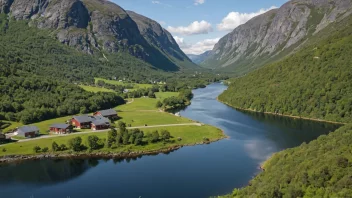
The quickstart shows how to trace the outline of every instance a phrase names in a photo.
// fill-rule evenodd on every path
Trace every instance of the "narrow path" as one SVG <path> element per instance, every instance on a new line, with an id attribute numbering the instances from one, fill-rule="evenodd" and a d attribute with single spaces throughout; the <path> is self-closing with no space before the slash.
<path id="1" fill-rule="evenodd" d="M 45 139 L 61 137 L 68 136 L 85 134 L 96 133 L 101 133 L 109 131 L 111 129 L 106 129 L 108 130 L 91 131 L 87 132 L 80 132 L 67 134 L 53 135 L 44 135 L 36 138 L 19 140 L 18 142 L 25 142 L 32 141 L 40 139 Z M 175 124 L 157 125 L 147 126 L 131 127 L 127 127 L 127 129 L 137 129 L 154 128 L 165 127 L 184 126 L 202 126 L 202 124 L 200 123 L 186 123 L 182 124 Z M 7 145 L 5 143 L 4 145 L 0 145 L 0 147 L 3 146 Z"/>
<path id="2" fill-rule="evenodd" d="M 131 98 L 133 99 L 125 104 L 130 104 L 134 102 L 134 98 Z"/>

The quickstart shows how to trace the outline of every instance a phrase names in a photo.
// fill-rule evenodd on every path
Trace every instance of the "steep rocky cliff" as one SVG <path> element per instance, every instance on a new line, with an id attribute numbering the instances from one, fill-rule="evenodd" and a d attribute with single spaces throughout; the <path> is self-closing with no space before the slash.
<path id="1" fill-rule="evenodd" d="M 154 25 L 149 27 L 147 32 L 143 32 L 142 24 L 147 20 L 138 20 L 145 17 L 135 14 L 132 16 L 141 16 L 134 21 L 128 13 L 122 8 L 115 4 L 105 0 L 0 0 L 0 13 L 5 13 L 17 20 L 29 20 L 29 25 L 41 28 L 52 30 L 53 35 L 61 42 L 89 54 L 117 53 L 121 51 L 129 52 L 130 54 L 147 62 L 158 68 L 170 71 L 175 71 L 187 67 L 196 65 L 189 65 L 190 61 L 179 48 L 170 35 L 163 31 L 163 34 L 154 34 L 163 29 L 153 20 Z M 152 37 L 159 41 L 163 45 L 158 45 L 148 39 Z"/>
<path id="2" fill-rule="evenodd" d="M 187 65 L 191 67 L 196 67 L 184 52 L 180 48 L 177 43 L 169 32 L 163 28 L 162 28 L 160 24 L 153 20 L 144 16 L 138 14 L 132 11 L 127 11 L 127 12 L 134 22 L 135 21 L 141 34 L 151 46 L 161 50 L 162 53 L 173 61 L 182 65 Z"/>
<path id="3" fill-rule="evenodd" d="M 219 68 L 234 71 L 240 75 L 253 70 L 267 63 L 283 57 L 289 54 L 303 45 L 308 40 L 330 24 L 343 19 L 352 14 L 352 0 L 293 0 L 283 5 L 281 8 L 272 10 L 252 19 L 245 24 L 238 27 L 219 41 L 215 46 L 211 53 L 210 57 L 201 64 L 210 68 Z"/>

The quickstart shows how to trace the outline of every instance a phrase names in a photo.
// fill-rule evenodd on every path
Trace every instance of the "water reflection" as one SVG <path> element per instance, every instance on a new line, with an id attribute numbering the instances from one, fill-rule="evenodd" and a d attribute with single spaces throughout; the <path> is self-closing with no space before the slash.
<path id="1" fill-rule="evenodd" d="M 12 183 L 26 183 L 34 185 L 43 185 L 50 184 L 67 181 L 73 178 L 81 176 L 83 174 L 91 168 L 97 166 L 99 163 L 99 161 L 94 159 L 87 160 L 79 159 L 72 160 L 71 158 L 67 160 L 50 160 L 30 161 L 22 163 L 17 164 L 5 165 L 0 166 L 0 185 Z"/>

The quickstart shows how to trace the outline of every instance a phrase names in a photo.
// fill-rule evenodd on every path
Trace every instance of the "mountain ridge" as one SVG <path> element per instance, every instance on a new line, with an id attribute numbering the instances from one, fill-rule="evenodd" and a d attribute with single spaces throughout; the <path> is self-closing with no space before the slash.
<path id="1" fill-rule="evenodd" d="M 198 55 L 194 54 L 187 54 L 187 55 L 194 63 L 199 64 L 203 62 L 204 60 L 208 58 L 211 53 L 211 50 L 209 50 L 203 53 Z"/>
<path id="2" fill-rule="evenodd" d="M 302 47 L 307 40 L 325 28 L 332 23 L 339 21 L 352 14 L 352 4 L 351 0 L 339 0 L 335 1 L 323 0 L 293 0 L 286 3 L 278 9 L 271 10 L 250 20 L 246 23 L 238 27 L 224 37 L 215 45 L 209 58 L 202 63 L 202 66 L 214 69 L 221 69 L 229 71 L 233 71 L 239 75 L 245 74 L 259 67 L 288 55 L 293 51 Z"/>
<path id="3" fill-rule="evenodd" d="M 149 33 L 153 33 L 153 31 L 142 34 L 139 28 L 141 23 L 137 24 L 128 13 L 126 10 L 114 3 L 102 0 L 44 0 L 40 1 L 32 0 L 0 0 L 0 13 L 8 14 L 12 18 L 16 20 L 28 20 L 30 26 L 39 28 L 52 30 L 52 34 L 62 43 L 75 48 L 80 51 L 90 54 L 103 56 L 104 53 L 108 53 L 113 54 L 121 52 L 127 52 L 133 56 L 142 60 L 160 69 L 167 71 L 176 71 L 189 68 L 196 68 L 197 66 L 193 64 L 172 39 L 164 40 L 164 49 L 159 49 L 160 46 L 154 45 L 147 40 Z M 169 45 L 174 53 L 165 53 L 165 47 Z"/>

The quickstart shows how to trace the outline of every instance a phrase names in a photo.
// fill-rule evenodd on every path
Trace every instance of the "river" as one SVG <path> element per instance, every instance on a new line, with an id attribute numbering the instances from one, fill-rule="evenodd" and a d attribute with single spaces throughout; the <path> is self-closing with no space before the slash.
<path id="1" fill-rule="evenodd" d="M 218 83 L 207 86 L 207 88 L 194 90 L 194 98 L 190 106 L 181 112 L 182 116 L 221 128 L 230 138 L 207 145 L 185 147 L 169 154 L 161 154 L 154 156 L 147 156 L 136 159 L 122 160 L 54 160 L 28 161 L 20 164 L 4 165 L 0 167 L 0 197 L 59 198 L 68 198 L 82 197 L 87 198 L 106 197 L 141 198 L 190 197 L 207 197 L 230 193 L 236 187 L 244 187 L 260 171 L 259 165 L 273 153 L 284 149 L 294 147 L 335 130 L 338 126 L 330 124 L 261 114 L 240 112 L 217 101 L 216 97 L 226 89 L 224 85 Z"/>

